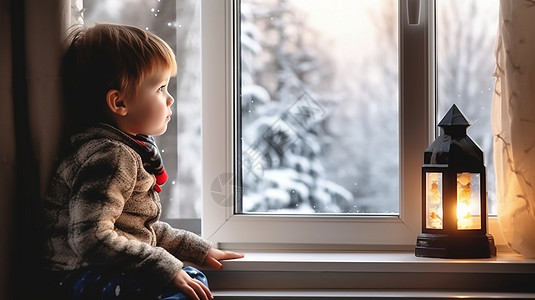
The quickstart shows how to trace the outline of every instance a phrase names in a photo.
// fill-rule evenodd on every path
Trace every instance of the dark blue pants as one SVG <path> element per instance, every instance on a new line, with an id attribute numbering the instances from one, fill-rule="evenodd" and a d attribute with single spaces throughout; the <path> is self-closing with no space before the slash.
<path id="1" fill-rule="evenodd" d="M 51 274 L 47 281 L 47 287 L 48 293 L 52 298 L 46 299 L 93 300 L 119 300 L 123 299 L 132 300 L 185 300 L 189 298 L 175 287 L 171 285 L 163 285 L 153 281 L 153 279 L 144 277 L 143 275 L 130 272 L 113 272 L 94 269 L 83 269 L 69 272 Z M 182 269 L 193 278 L 199 280 L 208 287 L 207 279 L 204 274 L 195 268 L 187 266 Z"/>

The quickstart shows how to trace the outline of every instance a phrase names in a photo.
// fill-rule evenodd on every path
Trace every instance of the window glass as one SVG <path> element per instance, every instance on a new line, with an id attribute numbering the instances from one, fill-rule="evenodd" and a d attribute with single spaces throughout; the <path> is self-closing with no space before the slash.
<path id="1" fill-rule="evenodd" d="M 442 200 L 443 190 L 442 186 L 443 184 L 442 177 L 442 173 L 436 172 L 438 173 L 433 172 L 429 173 L 426 173 L 426 182 L 425 191 L 426 199 L 425 203 L 426 207 L 426 217 L 425 217 L 427 229 L 443 229 L 443 198 Z"/>
<path id="2" fill-rule="evenodd" d="M 399 205 L 398 34 L 398 0 L 241 0 L 240 62 L 241 66 L 241 101 L 239 109 L 241 141 L 238 160 L 241 164 L 242 198 L 238 199 L 237 213 L 311 214 L 316 213 L 373 214 L 399 214 Z"/>
<path id="3" fill-rule="evenodd" d="M 493 215 L 497 213 L 494 180 L 493 149 L 493 138 L 491 126 L 491 108 L 495 79 L 493 75 L 495 64 L 494 47 L 498 21 L 499 0 L 436 0 L 436 28 L 437 90 L 437 120 L 440 120 L 453 104 L 456 104 L 472 124 L 468 129 L 468 135 L 480 146 L 484 153 L 486 169 L 489 213 Z"/>
<path id="4" fill-rule="evenodd" d="M 83 18 L 86 25 L 107 22 L 133 25 L 155 33 L 166 41 L 174 49 L 177 56 L 178 70 L 177 78 L 169 83 L 169 90 L 175 99 L 175 103 L 172 107 L 173 117 L 165 134 L 156 138 L 169 178 L 160 195 L 163 211 L 163 217 L 169 219 L 179 218 L 188 219 L 200 219 L 200 208 L 201 146 L 200 129 L 201 125 L 200 110 L 200 1 L 192 0 L 130 0 L 126 1 L 108 0 L 84 0 Z"/>
<path id="5" fill-rule="evenodd" d="M 457 174 L 457 230 L 481 229 L 481 189 L 480 174 L 467 172 Z"/>

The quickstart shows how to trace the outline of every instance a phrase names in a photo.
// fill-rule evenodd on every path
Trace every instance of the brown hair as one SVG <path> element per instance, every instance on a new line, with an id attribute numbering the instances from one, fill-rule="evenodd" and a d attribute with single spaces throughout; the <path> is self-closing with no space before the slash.
<path id="1" fill-rule="evenodd" d="M 154 34 L 133 26 L 110 24 L 98 24 L 88 28 L 82 27 L 74 28 L 71 32 L 68 39 L 70 44 L 64 57 L 62 71 L 67 113 L 75 124 L 66 124 L 82 129 L 95 123 L 108 121 L 108 114 L 105 99 L 107 92 L 112 89 L 118 90 L 129 96 L 134 94 L 145 76 L 149 75 L 156 67 L 162 67 L 171 71 L 173 76 L 178 71 L 174 52 L 167 43 Z"/>

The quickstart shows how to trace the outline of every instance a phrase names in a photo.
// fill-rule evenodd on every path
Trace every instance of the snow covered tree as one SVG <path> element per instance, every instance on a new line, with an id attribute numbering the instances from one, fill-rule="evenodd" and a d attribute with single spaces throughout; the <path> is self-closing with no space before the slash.
<path id="1" fill-rule="evenodd" d="M 339 185 L 327 179 L 320 157 L 328 138 L 325 126 L 330 115 L 328 94 L 316 88 L 329 86 L 329 64 L 327 58 L 310 39 L 311 32 L 293 6 L 285 0 L 276 0 L 268 3 L 264 0 L 261 6 L 253 1 L 242 1 L 242 31 L 241 36 L 242 50 L 242 157 L 244 196 L 241 207 L 244 212 L 263 212 L 276 211 L 280 213 L 349 212 L 352 206 L 352 194 Z"/>

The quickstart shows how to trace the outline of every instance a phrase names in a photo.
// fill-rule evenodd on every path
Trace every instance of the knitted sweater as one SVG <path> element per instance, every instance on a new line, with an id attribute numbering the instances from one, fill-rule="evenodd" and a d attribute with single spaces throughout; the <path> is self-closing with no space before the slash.
<path id="1" fill-rule="evenodd" d="M 182 260 L 199 264 L 203 263 L 210 248 L 209 242 L 188 231 L 173 228 L 169 225 L 159 220 L 161 209 L 158 193 L 154 191 L 155 176 L 145 171 L 140 155 L 134 149 L 141 146 L 129 136 L 114 127 L 105 124 L 101 124 L 71 138 L 72 151 L 60 164 L 51 181 L 50 188 L 44 203 L 45 238 L 44 253 L 45 266 L 51 270 L 72 270 L 88 266 L 122 269 L 135 269 L 153 278 L 168 281 L 184 266 Z"/>

